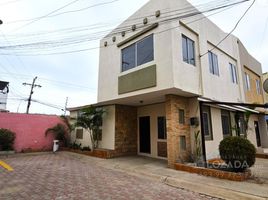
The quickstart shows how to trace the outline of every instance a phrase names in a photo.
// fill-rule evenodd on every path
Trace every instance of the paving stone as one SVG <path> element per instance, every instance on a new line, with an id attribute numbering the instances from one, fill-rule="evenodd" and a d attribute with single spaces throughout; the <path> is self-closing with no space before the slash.
<path id="1" fill-rule="evenodd" d="M 181 189 L 171 187 L 160 182 L 157 182 L 150 179 L 130 175 L 123 172 L 105 168 L 92 163 L 83 162 L 82 160 L 72 158 L 63 154 L 49 154 L 45 155 L 6 158 L 3 160 L 13 167 L 15 171 L 11 172 L 0 169 L 0 200 L 10 200 L 14 199 L 19 200 L 65 200 L 69 199 L 80 200 L 108 200 L 112 199 L 121 200 L 133 200 L 152 199 L 157 200 L 163 199 L 172 200 L 185 199 L 189 200 L 194 199 L 212 199 L 210 197 L 193 192 Z"/>

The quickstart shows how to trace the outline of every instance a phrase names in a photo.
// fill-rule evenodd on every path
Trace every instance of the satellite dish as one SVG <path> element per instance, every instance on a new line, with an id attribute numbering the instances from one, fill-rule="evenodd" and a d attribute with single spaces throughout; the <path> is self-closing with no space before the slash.
<path id="1" fill-rule="evenodd" d="M 266 93 L 268 93 L 268 79 L 266 79 L 263 84 L 263 88 Z"/>

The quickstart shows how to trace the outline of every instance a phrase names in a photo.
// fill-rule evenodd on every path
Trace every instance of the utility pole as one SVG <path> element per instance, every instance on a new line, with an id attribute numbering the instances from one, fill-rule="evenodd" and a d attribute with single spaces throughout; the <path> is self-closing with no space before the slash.
<path id="1" fill-rule="evenodd" d="M 29 113 L 29 109 L 31 104 L 32 96 L 33 92 L 34 93 L 33 89 L 36 87 L 42 88 L 41 87 L 43 86 L 35 84 L 37 78 L 36 76 L 33 80 L 32 84 L 27 83 L 23 83 L 24 86 L 31 86 L 31 89 L 30 94 L 28 99 L 28 103 L 26 113 L 27 115 Z"/>
<path id="2" fill-rule="evenodd" d="M 64 116 L 66 116 L 67 107 L 68 103 L 68 97 L 66 97 L 65 107 L 64 112 Z"/>

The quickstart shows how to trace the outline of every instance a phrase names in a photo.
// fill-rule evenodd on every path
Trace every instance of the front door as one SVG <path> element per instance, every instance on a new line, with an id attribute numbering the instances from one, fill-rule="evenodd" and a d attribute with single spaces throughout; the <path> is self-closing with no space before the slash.
<path id="1" fill-rule="evenodd" d="M 151 149 L 150 132 L 150 117 L 148 116 L 144 117 L 140 117 L 139 120 L 139 131 L 140 153 L 146 153 L 150 154 L 151 153 Z"/>
<path id="2" fill-rule="evenodd" d="M 259 129 L 258 121 L 254 121 L 255 130 L 256 136 L 257 146 L 260 147 L 261 147 L 261 141 Z"/>

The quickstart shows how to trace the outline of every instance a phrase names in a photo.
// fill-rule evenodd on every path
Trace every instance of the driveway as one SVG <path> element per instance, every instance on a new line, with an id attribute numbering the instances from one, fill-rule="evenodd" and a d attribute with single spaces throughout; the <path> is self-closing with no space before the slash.
<path id="1" fill-rule="evenodd" d="M 153 179 L 130 174 L 125 172 L 110 168 L 100 166 L 98 162 L 94 162 L 94 159 L 82 159 L 73 154 L 65 153 L 60 153 L 56 154 L 46 154 L 26 156 L 12 157 L 1 159 L 14 168 L 14 172 L 10 172 L 0 167 L 0 199 L 7 200 L 11 199 L 18 200 L 22 199 L 29 200 L 74 199 L 86 199 L 90 200 L 97 199 L 114 199 L 118 200 L 123 199 L 185 199 L 191 200 L 198 199 L 213 199 L 211 197 L 190 191 L 169 186 Z"/>

